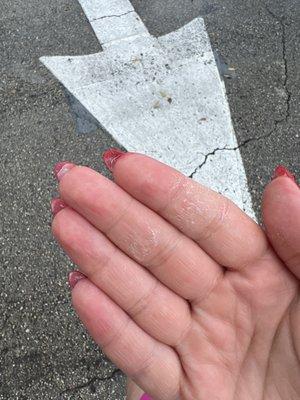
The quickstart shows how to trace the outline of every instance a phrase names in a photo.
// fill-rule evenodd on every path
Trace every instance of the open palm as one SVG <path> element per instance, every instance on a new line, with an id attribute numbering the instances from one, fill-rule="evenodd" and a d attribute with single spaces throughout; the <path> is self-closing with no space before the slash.
<path id="1" fill-rule="evenodd" d="M 101 348 L 137 385 L 157 400 L 259 400 L 300 399 L 300 191 L 293 179 L 285 176 L 279 177 L 269 184 L 264 195 L 264 221 L 266 232 L 227 199 L 185 177 L 176 171 L 150 158 L 137 154 L 109 151 L 104 158 L 113 171 L 114 183 L 89 168 L 66 164 L 57 166 L 60 198 L 53 201 L 54 212 L 53 229 L 55 237 L 87 278 L 75 273 L 71 275 L 73 304 L 82 321 Z"/>

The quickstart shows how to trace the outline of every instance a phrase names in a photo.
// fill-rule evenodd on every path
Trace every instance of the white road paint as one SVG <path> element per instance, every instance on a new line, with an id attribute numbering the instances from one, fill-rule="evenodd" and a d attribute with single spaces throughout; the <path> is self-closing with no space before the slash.
<path id="1" fill-rule="evenodd" d="M 104 48 L 108 46 L 115 41 L 118 40 L 139 35 L 149 35 L 148 31 L 144 24 L 134 9 L 130 1 L 124 0 L 79 0 L 84 11 L 99 41 Z"/>
<path id="2" fill-rule="evenodd" d="M 255 218 L 247 183 L 246 175 L 233 128 L 224 85 L 220 78 L 203 19 L 198 18 L 176 31 L 158 38 L 151 36 L 128 0 L 79 0 L 104 50 L 98 54 L 72 57 L 43 57 L 41 60 L 63 84 L 99 122 L 103 128 L 128 150 L 141 152 L 154 157 L 178 169 L 189 176 L 193 174 L 193 178 L 230 198 L 251 216 Z"/>

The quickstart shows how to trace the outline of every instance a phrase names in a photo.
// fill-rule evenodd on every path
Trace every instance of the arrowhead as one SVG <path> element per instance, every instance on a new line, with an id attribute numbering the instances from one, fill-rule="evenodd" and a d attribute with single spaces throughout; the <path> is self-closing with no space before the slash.
<path id="1" fill-rule="evenodd" d="M 236 143 L 232 130 L 229 111 L 218 71 L 215 65 L 214 58 L 202 19 L 196 19 L 179 30 L 157 39 L 150 36 L 135 38 L 129 42 L 123 40 L 107 48 L 104 52 L 92 55 L 72 57 L 43 57 L 41 60 L 47 67 L 99 122 L 104 129 L 113 135 L 116 140 L 129 149 L 135 151 L 144 151 L 173 165 L 175 161 L 180 170 L 189 175 L 205 160 L 205 155 L 211 152 L 218 147 L 235 147 Z M 170 136 L 177 139 L 169 143 Z"/>
<path id="2" fill-rule="evenodd" d="M 116 42 L 101 53 L 76 57 L 43 57 L 41 60 L 63 84 L 99 122 L 103 128 L 113 136 L 115 140 L 130 151 L 140 151 L 157 158 L 205 184 L 209 182 L 212 188 L 226 195 L 253 216 L 253 212 L 244 169 L 237 146 L 224 87 L 219 74 L 202 18 L 198 18 L 177 31 L 157 39 L 149 35 L 126 39 Z"/>
<path id="3" fill-rule="evenodd" d="M 103 53 L 97 53 L 97 54 L 82 56 L 59 56 L 41 57 L 40 60 L 67 89 L 71 92 L 82 85 L 88 85 L 94 74 L 99 71 L 104 67 L 103 62 Z"/>

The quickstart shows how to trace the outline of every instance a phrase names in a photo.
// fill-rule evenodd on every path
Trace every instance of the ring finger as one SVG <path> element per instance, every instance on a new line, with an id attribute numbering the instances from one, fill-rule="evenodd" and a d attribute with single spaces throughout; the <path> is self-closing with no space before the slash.
<path id="1" fill-rule="evenodd" d="M 79 267 L 81 272 L 83 273 L 129 315 L 143 329 L 154 338 L 168 345 L 175 346 L 189 328 L 191 321 L 190 308 L 186 301 L 173 292 L 137 263 L 128 257 L 114 245 L 100 232 L 75 211 L 67 207 L 59 212 L 53 220 L 52 228 L 55 237 L 69 256 Z"/>

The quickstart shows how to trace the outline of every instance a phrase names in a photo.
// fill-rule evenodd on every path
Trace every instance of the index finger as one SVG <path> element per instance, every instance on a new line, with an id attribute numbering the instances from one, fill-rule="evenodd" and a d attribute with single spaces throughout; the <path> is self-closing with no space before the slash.
<path id="1" fill-rule="evenodd" d="M 104 161 L 111 167 L 116 183 L 131 195 L 164 218 L 186 235 L 198 243 L 200 247 L 220 264 L 225 267 L 239 270 L 261 258 L 268 249 L 268 242 L 264 233 L 258 225 L 232 202 L 223 196 L 186 177 L 176 170 L 149 157 L 134 153 L 127 153 L 116 158 L 115 153 L 112 165 L 109 158 L 113 155 L 109 151 L 104 154 Z"/>

